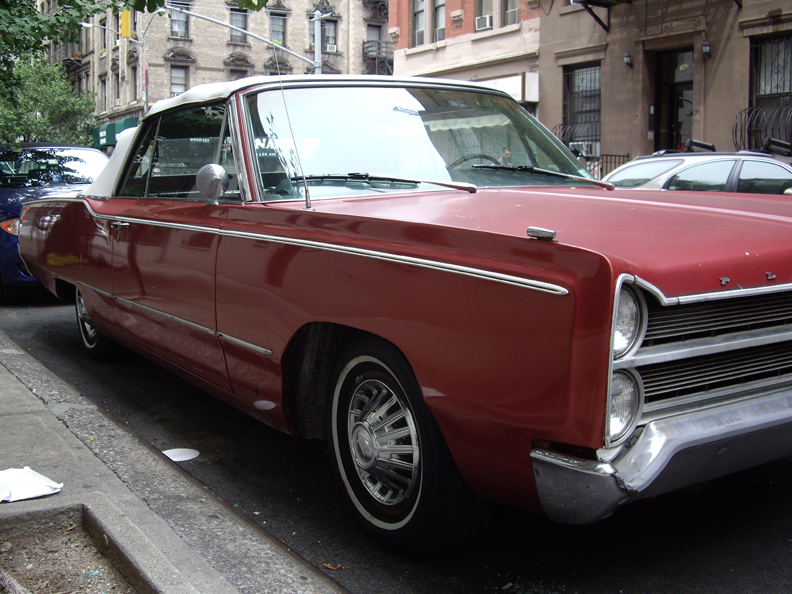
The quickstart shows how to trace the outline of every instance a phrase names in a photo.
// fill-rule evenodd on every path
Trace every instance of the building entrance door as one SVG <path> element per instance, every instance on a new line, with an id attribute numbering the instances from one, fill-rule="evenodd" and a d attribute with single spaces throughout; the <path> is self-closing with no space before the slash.
<path id="1" fill-rule="evenodd" d="M 655 150 L 674 149 L 682 146 L 692 135 L 694 105 L 693 100 L 693 49 L 676 50 L 657 54 L 657 68 L 658 78 L 656 86 L 657 92 L 656 102 L 657 112 L 655 135 Z"/>

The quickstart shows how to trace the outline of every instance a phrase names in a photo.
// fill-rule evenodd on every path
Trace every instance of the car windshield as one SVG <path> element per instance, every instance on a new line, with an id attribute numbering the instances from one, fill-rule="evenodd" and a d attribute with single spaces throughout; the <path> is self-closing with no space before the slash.
<path id="1" fill-rule="evenodd" d="M 303 175 L 311 190 L 312 198 L 376 192 L 441 189 L 431 184 L 422 184 L 421 180 L 470 183 L 479 186 L 527 186 L 570 185 L 570 180 L 529 169 L 534 168 L 592 179 L 580 162 L 538 122 L 516 103 L 497 94 L 430 87 L 336 87 L 266 91 L 251 94 L 246 101 L 249 132 L 254 137 L 256 160 L 265 200 L 301 196 Z M 374 182 L 363 176 L 378 177 Z"/>
<path id="2" fill-rule="evenodd" d="M 91 149 L 73 148 L 23 148 L 18 150 L 7 149 L 0 152 L 0 188 L 18 188 L 64 184 L 91 184 L 109 159 L 102 153 Z"/>
<path id="3" fill-rule="evenodd" d="M 629 188 L 638 187 L 667 172 L 683 163 L 683 159 L 662 159 L 664 160 L 650 161 L 627 165 L 610 175 L 605 179 L 616 187 Z"/>

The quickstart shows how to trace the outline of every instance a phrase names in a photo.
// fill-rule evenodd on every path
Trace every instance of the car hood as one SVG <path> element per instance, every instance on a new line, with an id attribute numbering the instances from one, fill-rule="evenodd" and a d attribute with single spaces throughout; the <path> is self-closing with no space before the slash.
<path id="1" fill-rule="evenodd" d="M 595 252 L 607 258 L 615 274 L 632 274 L 657 287 L 668 297 L 774 285 L 792 282 L 792 204 L 789 197 L 697 192 L 663 192 L 570 188 L 489 188 L 472 194 L 464 192 L 441 192 L 321 201 L 312 203 L 317 211 L 350 216 L 372 217 L 478 231 L 499 236 L 519 237 L 528 242 L 527 227 L 540 227 L 556 232 L 555 244 Z"/>

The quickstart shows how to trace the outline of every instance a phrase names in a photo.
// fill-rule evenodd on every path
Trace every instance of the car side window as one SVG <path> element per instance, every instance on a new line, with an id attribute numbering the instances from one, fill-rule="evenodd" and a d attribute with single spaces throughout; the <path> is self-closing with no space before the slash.
<path id="1" fill-rule="evenodd" d="M 736 161 L 732 160 L 720 160 L 692 166 L 671 177 L 666 183 L 664 189 L 671 190 L 698 191 L 725 191 L 729 177 Z"/>
<path id="2" fill-rule="evenodd" d="M 758 161 L 746 160 L 743 164 L 740 172 L 738 184 L 738 192 L 769 194 L 782 194 L 787 189 L 792 187 L 792 173 L 778 164 Z"/>
<path id="3" fill-rule="evenodd" d="M 608 177 L 607 181 L 620 188 L 631 188 L 640 186 L 648 182 L 682 164 L 684 160 L 678 159 L 662 159 L 664 160 L 649 161 L 637 163 L 633 165 L 626 166 Z"/>
<path id="4" fill-rule="evenodd" d="M 150 121 L 135 154 L 120 193 L 121 196 L 169 199 L 207 200 L 196 188 L 196 175 L 204 165 L 215 163 L 223 165 L 229 175 L 231 183 L 225 197 L 239 198 L 237 177 L 225 123 L 225 104 L 197 107 L 166 113 Z"/>

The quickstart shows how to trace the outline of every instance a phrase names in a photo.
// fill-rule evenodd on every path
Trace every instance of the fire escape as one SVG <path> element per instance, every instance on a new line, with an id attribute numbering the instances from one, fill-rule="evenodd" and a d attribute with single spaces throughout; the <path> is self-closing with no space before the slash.
<path id="1" fill-rule="evenodd" d="M 364 5 L 370 9 L 371 13 L 365 19 L 369 26 L 380 29 L 380 39 L 372 39 L 362 42 L 362 55 L 366 69 L 366 74 L 393 75 L 394 42 L 381 40 L 382 32 L 388 26 L 388 0 L 363 0 Z"/>

